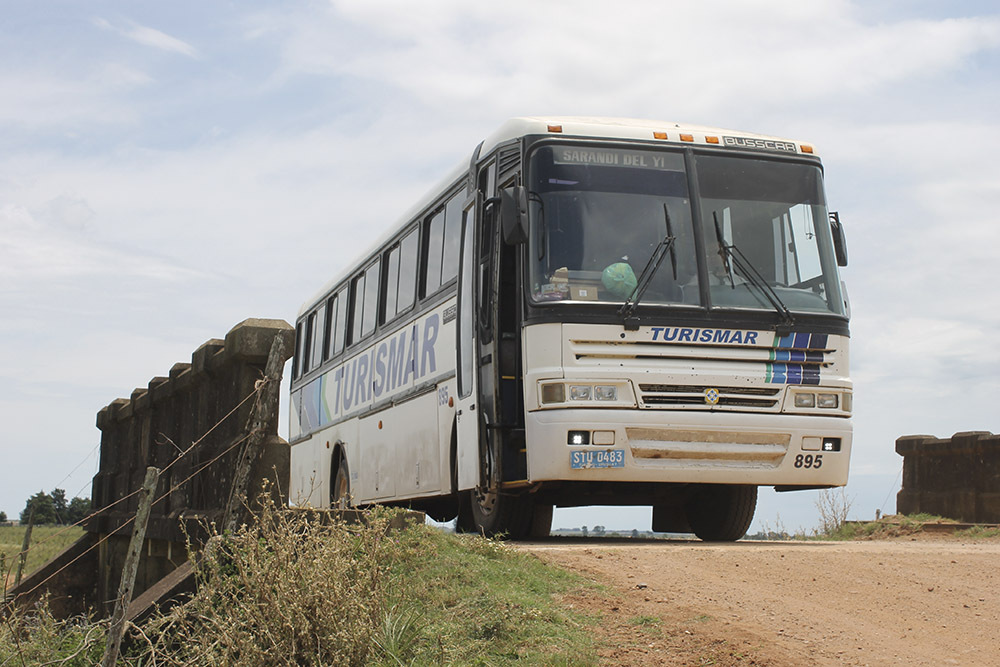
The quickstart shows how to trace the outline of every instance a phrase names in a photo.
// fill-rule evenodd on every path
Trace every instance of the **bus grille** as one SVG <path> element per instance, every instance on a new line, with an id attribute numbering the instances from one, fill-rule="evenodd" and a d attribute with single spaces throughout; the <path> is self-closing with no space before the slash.
<path id="1" fill-rule="evenodd" d="M 640 398 L 643 407 L 689 408 L 714 409 L 721 407 L 768 409 L 776 406 L 780 397 L 781 388 L 759 387 L 713 387 L 698 385 L 639 384 Z M 718 402 L 711 405 L 706 402 L 705 394 L 710 388 L 718 391 Z"/>
<path id="2" fill-rule="evenodd" d="M 643 409 L 745 411 L 776 412 L 780 410 L 784 386 L 790 384 L 819 384 L 822 370 L 830 365 L 826 347 L 800 349 L 775 341 L 775 347 L 722 344 L 666 344 L 647 342 L 596 340 L 588 336 L 571 337 L 566 348 L 565 366 L 583 369 L 616 369 L 631 375 L 645 374 L 649 381 L 638 384 L 640 405 Z M 705 397 L 710 388 L 719 399 L 710 403 Z M 719 378 L 728 384 L 712 384 Z"/>

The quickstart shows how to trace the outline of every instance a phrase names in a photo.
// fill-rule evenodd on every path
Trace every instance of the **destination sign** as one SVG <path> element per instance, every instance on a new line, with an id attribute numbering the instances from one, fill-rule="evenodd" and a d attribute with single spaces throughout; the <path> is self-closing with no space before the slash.
<path id="1" fill-rule="evenodd" d="M 680 171 L 684 169 L 682 155 L 675 153 L 666 153 L 646 151 L 582 148 L 578 147 L 558 147 L 553 150 L 554 164 L 567 165 L 585 165 L 638 168 Z"/>

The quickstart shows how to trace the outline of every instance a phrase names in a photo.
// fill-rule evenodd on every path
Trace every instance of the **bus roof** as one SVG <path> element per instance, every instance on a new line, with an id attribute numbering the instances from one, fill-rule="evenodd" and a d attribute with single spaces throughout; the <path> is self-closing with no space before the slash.
<path id="1" fill-rule="evenodd" d="M 604 117 L 539 116 L 535 117 L 516 117 L 507 121 L 485 140 L 482 151 L 484 155 L 493 148 L 510 140 L 527 135 L 561 134 L 567 136 L 650 141 L 659 140 L 668 143 L 704 145 L 722 145 L 726 138 L 755 140 L 749 145 L 729 144 L 741 147 L 801 154 L 816 155 L 814 146 L 789 139 L 708 126 L 666 121 Z"/>
<path id="2" fill-rule="evenodd" d="M 483 141 L 479 155 L 486 156 L 498 146 L 525 136 L 550 134 L 560 136 L 649 141 L 661 141 L 665 144 L 710 146 L 727 145 L 737 148 L 817 156 L 815 148 L 811 145 L 784 138 L 700 125 L 663 121 L 608 117 L 560 116 L 527 116 L 508 119 Z M 357 258 L 367 258 L 439 199 L 441 195 L 467 174 L 472 158 L 471 152 L 466 158 L 423 196 L 401 216 L 363 253 L 358 253 Z M 301 306 L 296 319 L 301 317 L 323 299 L 339 284 L 350 277 L 358 269 L 358 263 L 353 261 Z"/>

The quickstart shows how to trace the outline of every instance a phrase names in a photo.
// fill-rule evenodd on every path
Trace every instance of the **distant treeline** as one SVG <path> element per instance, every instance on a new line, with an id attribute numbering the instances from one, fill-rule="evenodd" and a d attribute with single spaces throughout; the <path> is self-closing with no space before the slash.
<path id="1" fill-rule="evenodd" d="M 75 497 L 71 500 L 67 500 L 65 490 L 57 488 L 50 493 L 40 491 L 29 498 L 20 514 L 20 520 L 21 524 L 27 524 L 33 509 L 34 513 L 33 523 L 37 525 L 49 524 L 62 525 L 69 525 L 77 523 L 89 515 L 91 511 L 91 499 Z M 1 512 L 4 516 L 0 517 L 0 521 L 6 520 L 6 515 Z"/>

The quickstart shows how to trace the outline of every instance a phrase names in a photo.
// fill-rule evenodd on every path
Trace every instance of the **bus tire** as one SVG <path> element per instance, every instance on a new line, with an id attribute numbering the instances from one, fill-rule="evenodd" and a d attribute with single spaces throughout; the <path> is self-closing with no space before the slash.
<path id="1" fill-rule="evenodd" d="M 691 530 L 696 536 L 705 541 L 736 541 L 745 535 L 753 519 L 757 498 L 757 487 L 753 485 L 704 485 L 689 501 L 686 506 L 686 514 Z"/>
<path id="2" fill-rule="evenodd" d="M 335 509 L 347 509 L 352 506 L 351 499 L 349 470 L 346 458 L 341 454 L 337 468 L 333 484 L 331 488 L 331 506 Z"/>
<path id="3" fill-rule="evenodd" d="M 535 503 L 532 515 L 528 536 L 533 539 L 543 539 L 550 537 L 554 507 L 550 504 Z"/>
<path id="4" fill-rule="evenodd" d="M 468 517 L 472 526 L 472 532 L 476 532 L 486 537 L 505 537 L 511 539 L 522 539 L 527 535 L 531 527 L 533 504 L 531 497 L 500 494 L 483 494 L 474 489 L 466 495 L 465 503 L 469 509 Z"/>

